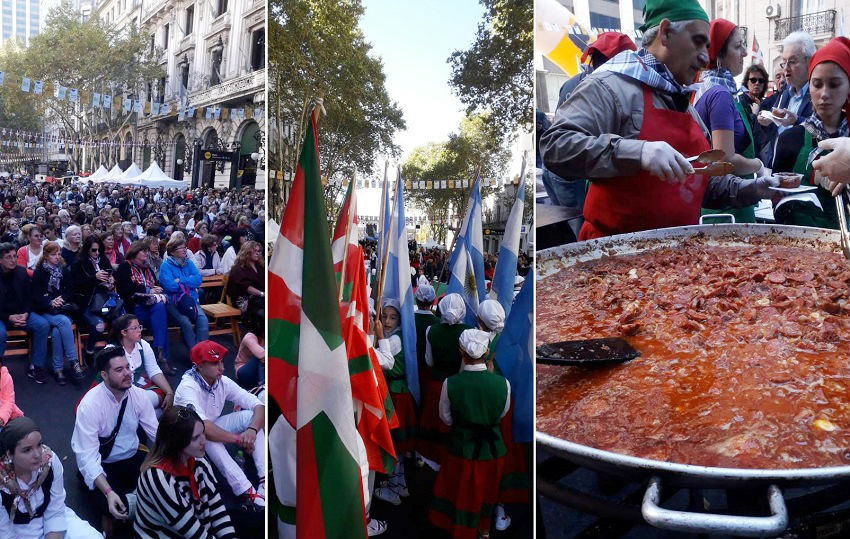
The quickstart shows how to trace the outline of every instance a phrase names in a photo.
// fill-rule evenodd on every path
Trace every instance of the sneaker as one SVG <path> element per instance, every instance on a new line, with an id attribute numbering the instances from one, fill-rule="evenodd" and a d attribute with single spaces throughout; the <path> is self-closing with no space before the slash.
<path id="1" fill-rule="evenodd" d="M 266 504 L 265 503 L 265 498 L 259 494 L 257 492 L 253 487 L 251 487 L 241 495 L 243 502 L 250 505 L 251 503 L 257 506 L 264 508 Z"/>
<path id="2" fill-rule="evenodd" d="M 65 376 L 63 371 L 60 369 L 54 371 L 54 376 L 57 382 L 60 386 L 63 386 L 67 384 L 67 380 Z"/>
<path id="3" fill-rule="evenodd" d="M 69 369 L 71 373 L 71 377 L 75 380 L 80 380 L 84 378 L 86 374 L 85 369 L 76 361 L 69 361 Z"/>
<path id="4" fill-rule="evenodd" d="M 503 504 L 499 503 L 501 504 L 497 504 L 495 511 L 494 522 L 495 528 L 499 531 L 504 531 L 510 526 L 511 522 L 511 518 L 505 512 Z"/>
<path id="5" fill-rule="evenodd" d="M 27 376 L 37 383 L 39 384 L 43 384 L 47 382 L 47 375 L 42 367 L 36 367 L 31 365 L 27 370 Z"/>
<path id="6" fill-rule="evenodd" d="M 401 504 L 401 499 L 398 493 L 397 493 L 385 483 L 381 487 L 375 488 L 374 493 L 375 497 L 393 505 L 397 506 Z"/>
<path id="7" fill-rule="evenodd" d="M 387 528 L 387 522 L 379 520 L 370 518 L 367 527 L 368 536 L 370 537 L 379 535 L 385 532 Z"/>
<path id="8" fill-rule="evenodd" d="M 399 482 L 390 482 L 390 488 L 401 497 L 404 498 L 409 497 L 410 495 L 409 491 L 406 485 Z"/>

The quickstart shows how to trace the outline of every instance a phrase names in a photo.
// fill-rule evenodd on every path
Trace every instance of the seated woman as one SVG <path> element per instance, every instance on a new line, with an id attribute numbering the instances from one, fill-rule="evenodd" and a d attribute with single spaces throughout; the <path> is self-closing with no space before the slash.
<path id="1" fill-rule="evenodd" d="M 148 247 L 142 242 L 135 242 L 128 248 L 126 261 L 119 265 L 116 275 L 116 284 L 117 290 L 124 303 L 125 312 L 132 313 L 144 324 L 151 328 L 153 335 L 153 350 L 162 371 L 168 375 L 176 374 L 176 370 L 169 365 L 167 351 L 167 322 L 166 299 L 162 287 L 158 285 L 155 275 L 147 263 Z"/>
<path id="2" fill-rule="evenodd" d="M 195 254 L 194 258 L 194 262 L 199 271 L 202 276 L 207 276 L 218 275 L 222 273 L 221 268 L 221 261 L 217 251 L 218 243 L 218 239 L 215 235 L 206 234 L 200 241 L 199 245 L 200 247 Z"/>
<path id="3" fill-rule="evenodd" d="M 12 419 L 22 416 L 24 414 L 16 404 L 15 397 L 14 383 L 11 375 L 6 366 L 2 364 L 2 357 L 0 357 L 0 430 Z"/>
<path id="4" fill-rule="evenodd" d="M 252 240 L 244 243 L 230 271 L 230 275 L 227 284 L 227 293 L 236 307 L 240 309 L 244 316 L 246 321 L 253 317 L 265 317 L 264 301 L 265 273 L 262 261 L 262 251 L 260 245 Z"/>
<path id="5" fill-rule="evenodd" d="M 33 310 L 47 321 L 51 326 L 52 366 L 54 375 L 59 385 L 65 385 L 64 367 L 66 362 L 74 379 L 82 379 L 85 375 L 78 360 L 71 320 L 69 316 L 76 307 L 71 301 L 71 295 L 63 269 L 64 263 L 60 255 L 60 246 L 54 242 L 48 242 L 44 247 L 42 255 L 35 269 L 32 281 Z"/>
<path id="6" fill-rule="evenodd" d="M 244 388 L 250 390 L 265 383 L 265 350 L 264 346 L 265 324 L 265 318 L 256 318 L 247 324 L 248 331 L 242 338 L 235 360 L 234 370 L 237 383 Z"/>
<path id="7" fill-rule="evenodd" d="M 104 233 L 101 238 L 101 242 L 103 246 L 103 254 L 109 262 L 112 268 L 115 269 L 126 259 L 116 248 L 115 238 L 112 233 Z"/>
<path id="8" fill-rule="evenodd" d="M 67 267 L 73 266 L 80 252 L 83 240 L 82 233 L 82 229 L 77 225 L 71 225 L 66 230 L 60 253 Z"/>
<path id="9" fill-rule="evenodd" d="M 0 498 L 2 502 L 0 509 L 0 539 L 91 539 L 103 536 L 65 505 L 66 492 L 64 487 L 62 459 L 50 450 L 43 442 L 39 427 L 28 417 L 22 416 L 11 420 L 0 432 Z"/>
<path id="10" fill-rule="evenodd" d="M 188 537 L 211 539 L 235 539 L 237 535 L 221 498 L 211 466 L 205 457 L 206 440 L 204 423 L 195 411 L 182 406 L 174 406 L 163 414 L 160 420 L 154 447 L 142 465 L 137 491 L 136 516 L 134 526 L 136 534 L 143 539 L 177 538 Z"/>
<path id="11" fill-rule="evenodd" d="M 229 274 L 232 267 L 235 262 L 237 256 L 245 242 L 248 241 L 246 231 L 239 230 L 231 234 L 230 244 L 226 250 L 221 260 L 220 270 L 222 274 Z"/>
<path id="12" fill-rule="evenodd" d="M 73 301 L 78 307 L 78 318 L 88 326 L 89 336 L 85 349 L 85 354 L 90 357 L 94 355 L 96 343 L 100 341 L 106 330 L 105 320 L 99 316 L 90 311 L 88 307 L 96 290 L 100 288 L 114 291 L 114 280 L 111 274 L 112 269 L 108 261 L 102 254 L 102 243 L 97 235 L 93 234 L 85 239 L 77 261 L 70 269 L 70 282 L 73 288 L 72 295 Z"/>
<path id="13" fill-rule="evenodd" d="M 17 252 L 17 261 L 18 265 L 26 268 L 29 276 L 31 277 L 39 258 L 41 257 L 43 237 L 41 230 L 37 224 L 29 224 L 24 226 L 21 230 L 20 244 L 22 245 Z"/>
<path id="14" fill-rule="evenodd" d="M 166 305 L 166 309 L 170 318 L 177 322 L 180 327 L 184 342 L 190 351 L 197 342 L 207 340 L 209 333 L 208 320 L 198 302 L 198 289 L 202 282 L 202 278 L 196 266 L 188 259 L 185 239 L 174 237 L 166 244 L 167 258 L 160 267 L 159 278 L 162 287 L 169 297 Z"/>
<path id="15" fill-rule="evenodd" d="M 131 314 L 124 314 L 113 322 L 110 334 L 110 342 L 123 348 L 130 367 L 133 372 L 133 383 L 146 391 L 154 408 L 160 413 L 171 407 L 174 399 L 174 392 L 158 365 L 152 348 L 142 337 L 143 327 L 136 316 Z M 99 373 L 92 384 L 96 384 L 102 381 Z"/>
<path id="16" fill-rule="evenodd" d="M 814 173 L 808 160 L 811 150 L 817 147 L 819 141 L 831 138 L 848 136 L 848 96 L 850 92 L 850 41 L 843 37 L 832 39 L 814 54 L 809 64 L 809 86 L 813 107 L 813 115 L 802 123 L 786 130 L 777 138 L 773 172 L 793 172 L 803 175 L 802 185 L 818 185 L 817 191 L 808 195 L 811 200 L 786 202 L 775 208 L 774 213 L 776 221 L 783 224 L 838 229 L 839 225 L 837 211 L 828 180 Z"/>

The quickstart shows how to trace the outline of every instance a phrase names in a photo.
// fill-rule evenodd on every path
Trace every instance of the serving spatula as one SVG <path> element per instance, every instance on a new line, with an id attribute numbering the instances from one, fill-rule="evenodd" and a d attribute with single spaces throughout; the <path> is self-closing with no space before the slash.
<path id="1" fill-rule="evenodd" d="M 640 352 L 633 347 L 622 337 L 565 341 L 538 345 L 536 350 L 537 362 L 541 364 L 568 366 L 582 366 L 589 367 L 620 363 L 634 359 L 640 356 Z"/>

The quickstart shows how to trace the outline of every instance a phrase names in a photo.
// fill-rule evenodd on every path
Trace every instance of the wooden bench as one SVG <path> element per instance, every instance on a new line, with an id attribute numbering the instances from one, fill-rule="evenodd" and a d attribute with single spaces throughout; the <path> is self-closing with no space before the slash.
<path id="1" fill-rule="evenodd" d="M 15 329 L 7 329 L 7 345 L 4 357 L 23 355 L 29 356 L 31 349 L 31 336 L 27 331 Z M 80 366 L 84 366 L 84 362 L 82 354 L 81 341 L 80 332 L 76 324 L 72 322 L 72 330 L 75 344 L 75 348 Z M 50 332 L 47 338 L 52 340 Z"/>
<path id="2" fill-rule="evenodd" d="M 221 293 L 218 303 L 204 304 L 200 306 L 208 318 L 210 325 L 209 336 L 228 334 L 232 334 L 234 341 L 234 345 L 238 348 L 241 338 L 241 332 L 239 326 L 239 320 L 242 315 L 242 311 L 232 305 L 226 292 L 227 280 L 227 275 L 204 276 L 201 286 L 203 288 L 208 288 L 221 287 Z M 225 321 L 230 323 L 226 326 L 222 327 L 221 322 Z"/>

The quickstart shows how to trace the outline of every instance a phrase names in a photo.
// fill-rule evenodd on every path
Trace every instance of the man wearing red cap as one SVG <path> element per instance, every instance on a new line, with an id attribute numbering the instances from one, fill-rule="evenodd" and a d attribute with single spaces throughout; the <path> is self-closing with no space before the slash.
<path id="1" fill-rule="evenodd" d="M 584 205 L 584 222 L 579 240 L 649 229 L 697 224 L 701 207 L 747 206 L 772 195 L 770 178 L 744 180 L 733 175 L 715 176 L 696 174 L 686 158 L 710 149 L 709 133 L 690 104 L 689 86 L 708 61 L 709 27 L 708 17 L 696 0 L 648 0 L 644 6 L 643 49 L 621 52 L 591 74 L 558 110 L 552 126 L 540 139 L 542 159 L 548 169 L 566 179 L 588 178 L 591 183 Z"/>
<path id="2" fill-rule="evenodd" d="M 809 87 L 814 113 L 800 125 L 796 125 L 783 132 L 777 140 L 774 164 L 776 171 L 803 173 L 803 185 L 817 185 L 817 192 L 805 194 L 809 200 L 794 200 L 783 204 L 774 210 L 777 221 L 786 224 L 838 229 L 839 225 L 836 206 L 832 198 L 845 188 L 846 183 L 835 182 L 814 171 L 809 159 L 812 149 L 819 144 L 823 147 L 828 147 L 840 140 L 847 140 L 850 114 L 850 41 L 845 37 L 838 37 L 831 40 L 814 54 L 808 66 Z M 814 164 L 814 170 L 821 168 L 820 159 Z"/>
<path id="3" fill-rule="evenodd" d="M 214 341 L 206 340 L 198 343 L 191 349 L 190 356 L 193 367 L 184 374 L 175 392 L 175 405 L 191 407 L 204 421 L 207 440 L 206 451 L 209 458 L 223 475 L 235 494 L 241 494 L 244 501 L 261 507 L 265 507 L 265 458 L 266 448 L 263 430 L 265 418 L 265 408 L 261 400 L 239 386 L 229 377 L 223 376 L 224 368 L 223 360 L 229 350 Z M 225 447 L 225 443 L 234 443 L 246 452 L 252 454 L 259 478 L 259 484 L 256 491 L 243 471 L 230 455 Z M 222 416 L 222 410 L 228 400 L 242 410 Z"/>

